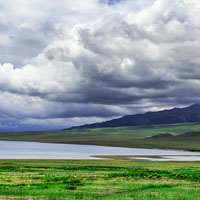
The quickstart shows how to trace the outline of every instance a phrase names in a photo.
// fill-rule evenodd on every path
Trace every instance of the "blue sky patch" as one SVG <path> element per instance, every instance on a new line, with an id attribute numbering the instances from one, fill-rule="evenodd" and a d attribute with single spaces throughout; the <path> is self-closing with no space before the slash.
<path id="1" fill-rule="evenodd" d="M 100 3 L 104 3 L 109 5 L 113 5 L 119 2 L 124 1 L 122 0 L 100 0 Z"/>

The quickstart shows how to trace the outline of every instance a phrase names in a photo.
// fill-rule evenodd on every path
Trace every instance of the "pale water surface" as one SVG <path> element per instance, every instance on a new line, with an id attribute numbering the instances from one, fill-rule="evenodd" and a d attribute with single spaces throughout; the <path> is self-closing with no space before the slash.
<path id="1" fill-rule="evenodd" d="M 27 142 L 5 141 L 0 141 L 0 159 L 100 159 L 92 156 L 99 155 L 158 155 L 166 156 L 166 160 L 196 160 L 200 160 L 200 153 L 194 152 L 175 151 L 171 150 L 146 149 L 136 148 L 130 148 L 110 147 L 90 145 L 86 145 L 64 144 L 42 143 L 34 142 Z"/>

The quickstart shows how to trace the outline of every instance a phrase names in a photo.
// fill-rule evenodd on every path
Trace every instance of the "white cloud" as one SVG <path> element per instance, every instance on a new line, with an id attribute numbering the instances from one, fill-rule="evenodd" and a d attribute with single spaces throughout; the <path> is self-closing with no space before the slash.
<path id="1" fill-rule="evenodd" d="M 5 115 L 23 119 L 31 123 L 39 119 L 53 118 L 58 119 L 77 117 L 109 117 L 134 112 L 134 106 L 146 101 L 147 108 L 157 108 L 157 103 L 161 107 L 168 107 L 178 104 L 188 104 L 198 100 L 196 89 L 199 85 L 200 75 L 199 77 L 200 28 L 198 3 L 181 0 L 174 1 L 166 0 L 138 0 L 134 1 L 128 0 L 119 2 L 112 6 L 101 3 L 97 0 L 75 1 L 42 1 L 37 0 L 33 1 L 18 0 L 14 8 L 12 0 L 6 0 L 2 5 L 1 17 L 5 20 L 7 26 L 1 25 L 4 20 L 0 20 L 0 29 L 4 30 L 0 36 L 0 47 L 5 51 L 0 57 L 0 89 L 2 94 L 0 100 L 1 104 L 0 108 Z M 133 106 L 131 111 L 129 105 Z"/>

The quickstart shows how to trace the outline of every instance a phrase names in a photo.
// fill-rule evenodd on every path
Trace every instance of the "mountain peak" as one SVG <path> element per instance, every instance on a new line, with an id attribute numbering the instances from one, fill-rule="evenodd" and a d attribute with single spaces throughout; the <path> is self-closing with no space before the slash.
<path id="1" fill-rule="evenodd" d="M 189 108 L 200 108 L 200 103 L 196 103 L 194 105 L 193 103 L 190 107 L 189 105 Z"/>
<path id="2" fill-rule="evenodd" d="M 165 110 L 154 112 L 148 112 L 143 114 L 129 115 L 124 116 L 120 118 L 107 121 L 100 123 L 91 124 L 87 124 L 82 126 L 74 127 L 73 127 L 69 129 L 84 128 L 97 128 L 110 127 L 131 126 L 155 125 L 166 124 L 185 123 L 189 123 L 200 122 L 200 104 L 195 103 L 197 104 L 192 104 L 191 106 L 182 108 L 176 108 L 178 107 L 169 110 Z"/>

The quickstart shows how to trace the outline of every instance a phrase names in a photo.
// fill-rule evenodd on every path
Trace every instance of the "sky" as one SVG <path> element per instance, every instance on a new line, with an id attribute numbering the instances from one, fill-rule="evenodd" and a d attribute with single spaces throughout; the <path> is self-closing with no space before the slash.
<path id="1" fill-rule="evenodd" d="M 200 2 L 195 0 L 83 0 L 27 0 L 0 0 L 0 131 L 52 130 L 60 129 L 83 124 L 103 121 L 129 114 L 141 113 L 175 107 L 181 107 L 200 102 Z"/>

